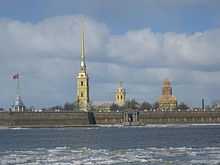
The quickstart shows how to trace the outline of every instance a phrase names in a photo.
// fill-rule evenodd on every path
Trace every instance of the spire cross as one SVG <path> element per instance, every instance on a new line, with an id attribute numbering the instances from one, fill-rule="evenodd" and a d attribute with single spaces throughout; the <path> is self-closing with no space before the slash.
<path id="1" fill-rule="evenodd" d="M 119 83 L 120 87 L 122 87 L 123 83 L 121 80 Z"/>

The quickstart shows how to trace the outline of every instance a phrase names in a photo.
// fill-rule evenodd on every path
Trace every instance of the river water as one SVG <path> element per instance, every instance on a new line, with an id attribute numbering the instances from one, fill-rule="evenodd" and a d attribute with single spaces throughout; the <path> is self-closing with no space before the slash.
<path id="1" fill-rule="evenodd" d="M 206 165 L 204 164 L 216 165 L 220 165 L 220 125 L 151 125 L 143 127 L 102 127 L 80 128 L 59 128 L 13 129 L 0 129 L 0 165 L 6 165 L 23 164 L 36 165 L 40 164 L 45 165 L 82 165 L 91 165 L 95 164 L 100 165 L 106 165 L 110 164 L 119 165 L 143 165 L 147 164 L 152 165 L 159 165 L 163 164 L 168 165 Z"/>

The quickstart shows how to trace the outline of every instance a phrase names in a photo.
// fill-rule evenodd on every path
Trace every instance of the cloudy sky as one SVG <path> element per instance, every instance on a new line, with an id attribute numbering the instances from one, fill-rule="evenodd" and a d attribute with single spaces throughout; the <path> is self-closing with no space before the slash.
<path id="1" fill-rule="evenodd" d="M 122 80 L 127 90 L 127 97 L 143 101 L 155 102 L 161 93 L 162 82 L 166 77 L 172 81 L 173 91 L 179 102 L 183 101 L 190 105 L 199 106 L 203 96 L 208 103 L 220 99 L 220 0 L 186 0 L 182 1 L 174 0 L 113 0 L 109 1 L 97 0 L 32 0 L 12 1 L 0 0 L 0 93 L 0 107 L 10 107 L 15 97 L 16 83 L 9 77 L 18 71 L 21 75 L 21 82 L 22 96 L 26 105 L 39 107 L 63 104 L 65 101 L 71 102 L 75 99 L 76 89 L 75 77 L 79 69 L 80 41 L 80 23 L 83 17 L 86 31 L 86 54 L 87 66 L 90 78 L 90 90 L 92 102 L 103 101 L 110 101 L 114 99 L 114 90 Z"/>

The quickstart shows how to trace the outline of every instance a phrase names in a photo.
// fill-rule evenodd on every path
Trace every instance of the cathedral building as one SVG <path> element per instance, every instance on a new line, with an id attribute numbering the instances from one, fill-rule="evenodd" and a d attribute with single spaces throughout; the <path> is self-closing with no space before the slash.
<path id="1" fill-rule="evenodd" d="M 24 112 L 25 110 L 25 106 L 21 98 L 22 97 L 18 95 L 16 98 L 14 105 L 12 105 L 12 111 L 17 112 Z"/>
<path id="2" fill-rule="evenodd" d="M 176 97 L 172 95 L 172 90 L 171 83 L 167 78 L 165 81 L 164 79 L 162 90 L 162 94 L 159 99 L 159 108 L 163 110 L 173 110 L 177 108 L 177 101 Z"/>
<path id="3" fill-rule="evenodd" d="M 25 110 L 25 106 L 20 95 L 20 77 L 19 73 L 16 74 L 11 77 L 13 78 L 11 79 L 16 80 L 16 85 L 17 83 L 16 89 L 16 93 L 17 95 L 15 101 L 10 110 L 14 111 L 15 112 L 24 112 Z"/>
<path id="4" fill-rule="evenodd" d="M 120 84 L 118 88 L 116 89 L 115 96 L 115 103 L 119 106 L 123 106 L 125 104 L 126 96 L 126 92 L 122 85 L 122 82 L 120 82 Z"/>
<path id="5" fill-rule="evenodd" d="M 81 45 L 80 62 L 80 70 L 77 76 L 77 103 L 80 111 L 84 111 L 86 112 L 88 111 L 90 99 L 89 94 L 89 78 L 86 67 L 85 58 L 85 35 L 83 30 L 81 33 Z"/>

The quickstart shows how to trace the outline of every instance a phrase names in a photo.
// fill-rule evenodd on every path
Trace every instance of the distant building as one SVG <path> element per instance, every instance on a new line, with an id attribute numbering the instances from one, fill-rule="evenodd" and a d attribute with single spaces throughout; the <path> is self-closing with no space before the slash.
<path id="1" fill-rule="evenodd" d="M 123 106 L 125 104 L 126 96 L 126 91 L 124 87 L 123 89 L 122 82 L 120 82 L 120 84 L 118 88 L 116 89 L 115 96 L 115 103 L 119 106 Z"/>
<path id="2" fill-rule="evenodd" d="M 85 43 L 84 31 L 82 31 L 81 34 L 81 47 L 80 64 L 80 70 L 77 76 L 77 103 L 80 111 L 88 111 L 90 99 L 89 96 L 89 77 L 87 73 L 85 59 Z"/>
<path id="3" fill-rule="evenodd" d="M 111 108 L 112 102 L 106 102 L 108 101 L 101 103 L 95 103 L 93 106 L 93 111 L 100 112 L 111 112 Z"/>
<path id="4" fill-rule="evenodd" d="M 15 101 L 10 109 L 10 111 L 17 112 L 24 112 L 25 110 L 25 106 L 22 100 L 20 93 L 20 74 L 18 73 L 12 76 L 13 81 L 14 80 L 16 80 L 16 97 Z"/>
<path id="5" fill-rule="evenodd" d="M 220 110 L 220 100 L 217 100 L 213 102 L 211 107 L 215 110 Z"/>
<path id="6" fill-rule="evenodd" d="M 167 78 L 165 81 L 164 79 L 162 90 L 162 94 L 159 99 L 159 108 L 163 110 L 173 110 L 177 108 L 177 101 L 176 97 L 172 95 L 172 89 L 170 81 Z"/>
<path id="7" fill-rule="evenodd" d="M 25 110 L 25 106 L 20 96 L 17 96 L 15 102 L 13 106 L 12 104 L 12 111 L 17 112 L 24 112 Z"/>

